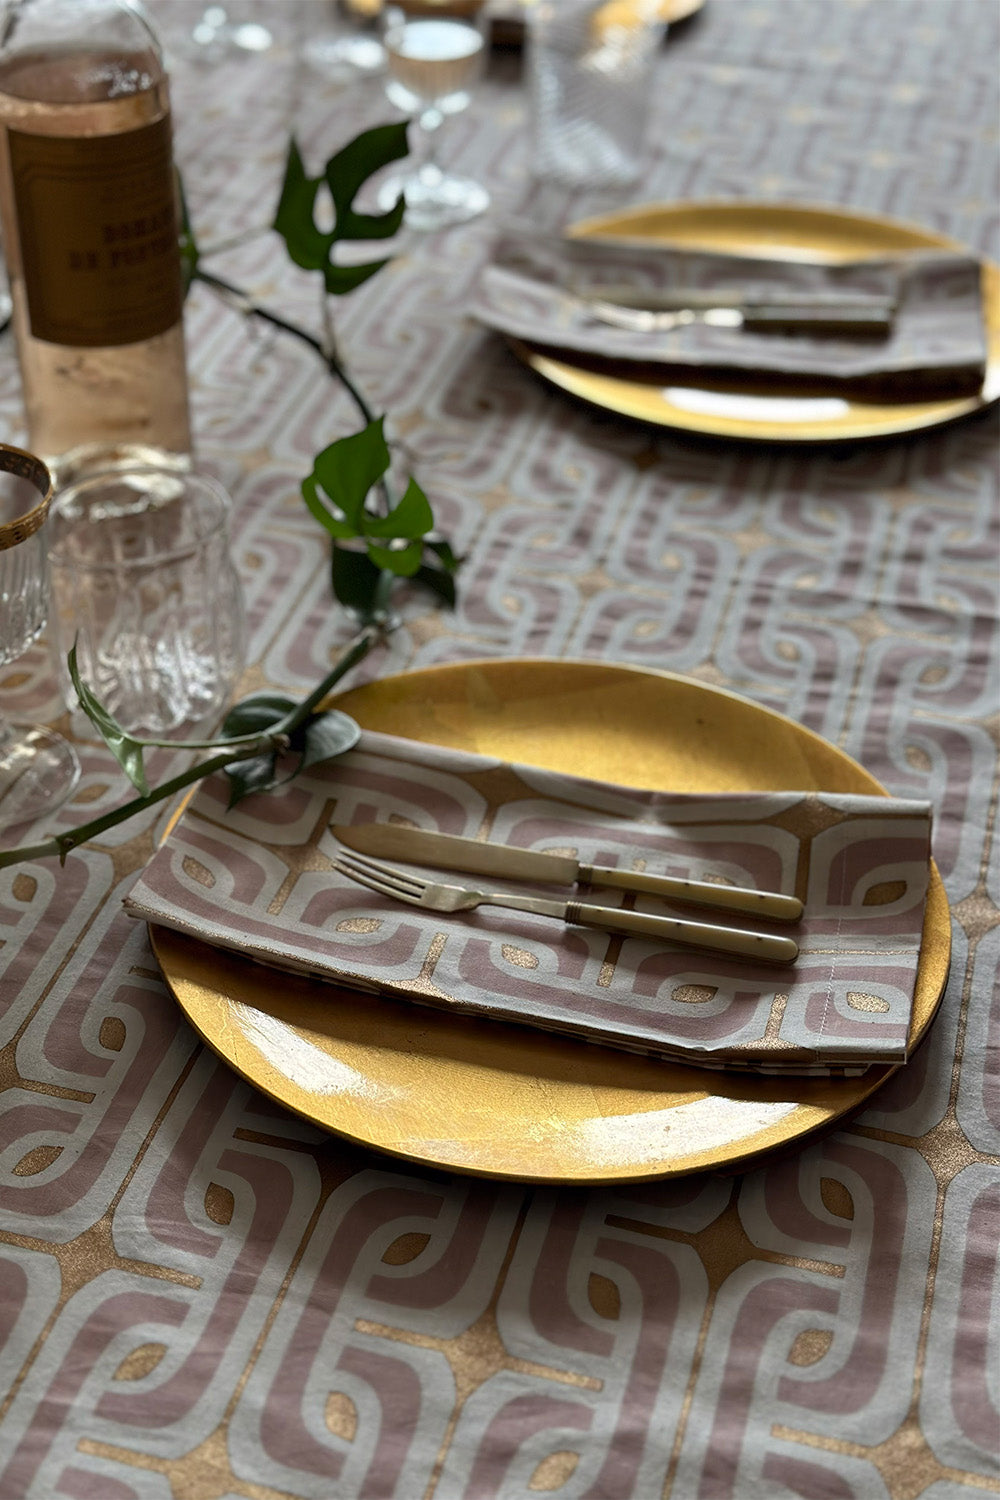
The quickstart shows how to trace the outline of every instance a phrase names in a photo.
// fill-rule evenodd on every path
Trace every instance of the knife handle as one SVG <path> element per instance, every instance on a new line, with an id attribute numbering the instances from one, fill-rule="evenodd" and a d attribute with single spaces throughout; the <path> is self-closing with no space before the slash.
<path id="1" fill-rule="evenodd" d="M 656 895 L 680 902 L 697 904 L 769 920 L 796 922 L 802 919 L 803 905 L 798 898 L 778 893 L 739 887 L 733 887 L 707 882 L 607 867 L 580 865 L 577 881 L 602 887 L 611 887 Z"/>
<path id="2" fill-rule="evenodd" d="M 744 304 L 742 325 L 745 331 L 777 332 L 844 333 L 885 337 L 892 329 L 892 316 L 890 311 L 862 302 L 854 304 L 846 302 L 819 307 L 815 304 L 804 303 L 798 306 L 791 304 L 757 302 Z"/>
<path id="3" fill-rule="evenodd" d="M 730 954 L 765 963 L 787 964 L 795 961 L 799 953 L 798 945 L 790 938 L 757 933 L 674 918 L 572 902 L 566 903 L 564 919 L 567 923 L 596 927 L 604 930 L 671 941 L 705 950 Z"/>

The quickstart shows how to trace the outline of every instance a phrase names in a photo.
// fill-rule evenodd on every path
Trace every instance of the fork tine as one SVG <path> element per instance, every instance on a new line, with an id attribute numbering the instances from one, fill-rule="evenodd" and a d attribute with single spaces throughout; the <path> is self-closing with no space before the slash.
<path id="1" fill-rule="evenodd" d="M 403 892 L 379 879 L 359 870 L 353 869 L 338 861 L 333 861 L 334 868 L 346 875 L 354 882 L 381 895 L 397 900 L 412 901 L 418 899 L 410 894 Z"/>
<path id="2" fill-rule="evenodd" d="M 340 855 L 333 861 L 334 867 L 352 879 L 380 893 L 399 899 L 418 901 L 425 887 L 425 883 L 365 859 L 356 856 Z"/>
<path id="3" fill-rule="evenodd" d="M 420 894 L 426 889 L 428 882 L 408 873 L 352 852 L 338 856 L 346 863 L 374 877 L 380 878 L 395 885 L 404 886 Z"/>

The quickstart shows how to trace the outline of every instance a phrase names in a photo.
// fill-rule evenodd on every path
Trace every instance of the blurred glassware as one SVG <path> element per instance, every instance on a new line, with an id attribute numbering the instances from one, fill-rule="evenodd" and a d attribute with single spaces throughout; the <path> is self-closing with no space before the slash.
<path id="1" fill-rule="evenodd" d="M 433 230 L 466 221 L 485 211 L 491 201 L 487 190 L 478 182 L 443 171 L 437 159 L 437 132 L 447 116 L 466 110 L 471 100 L 471 91 L 483 71 L 488 23 L 480 0 L 396 0 L 385 7 L 383 37 L 388 63 L 387 95 L 392 103 L 405 112 L 415 114 L 424 141 L 423 158 L 416 171 L 391 178 L 379 189 L 378 205 L 385 210 L 392 207 L 402 192 L 406 202 L 406 224 L 414 229 Z"/>
<path id="2" fill-rule="evenodd" d="M 158 465 L 96 473 L 62 489 L 53 501 L 51 517 L 52 629 L 68 702 L 76 698 L 63 662 L 75 639 L 81 678 L 125 728 L 154 737 L 211 722 L 225 706 L 244 663 L 244 620 L 240 583 L 229 553 L 230 500 L 223 488 L 206 475 Z"/>
<path id="3" fill-rule="evenodd" d="M 273 43 L 272 32 L 260 22 L 248 20 L 232 20 L 225 6 L 214 4 L 206 7 L 191 32 L 190 39 L 204 60 L 212 62 L 221 61 L 227 56 L 233 56 L 243 52 L 256 53 L 267 51 Z"/>
<path id="4" fill-rule="evenodd" d="M 655 60 L 666 31 L 661 0 L 539 0 L 527 13 L 528 38 L 527 65 L 531 109 L 532 167 L 535 176 L 588 187 L 628 185 L 640 175 L 650 107 Z"/>
<path id="5" fill-rule="evenodd" d="M 48 608 L 48 582 L 44 529 L 52 495 L 51 474 L 40 460 L 22 450 L 0 445 L 0 598 L 0 666 L 16 660 L 38 636 L 45 625 Z M 73 792 L 79 777 L 79 764 L 73 748 L 59 735 L 39 725 L 14 725 L 0 715 L 0 827 L 34 821 L 40 814 L 54 812 Z"/>
<path id="6" fill-rule="evenodd" d="M 330 7 L 340 18 L 307 40 L 303 48 L 304 59 L 320 73 L 336 82 L 349 82 L 355 79 L 377 75 L 386 69 L 386 53 L 377 33 L 382 7 L 381 0 L 333 0 Z M 314 5 L 309 12 L 311 17 L 315 9 Z"/>

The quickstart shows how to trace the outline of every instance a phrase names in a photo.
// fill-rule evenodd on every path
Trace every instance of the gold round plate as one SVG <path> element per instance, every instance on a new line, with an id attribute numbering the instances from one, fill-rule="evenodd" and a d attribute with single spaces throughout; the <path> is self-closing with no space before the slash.
<path id="1" fill-rule="evenodd" d="M 272 1098 L 327 1130 L 394 1156 L 464 1173 L 519 1180 L 583 1184 L 659 1178 L 713 1168 L 741 1169 L 761 1154 L 797 1141 L 857 1109 L 896 1069 L 880 1066 L 855 1079 L 744 1076 L 660 1062 L 516 1026 L 458 1017 L 277 972 L 159 927 L 151 929 L 154 949 L 170 987 L 194 1028 L 235 1070 Z M 705 791 L 808 789 L 879 794 L 886 790 L 855 761 L 793 721 L 729 692 L 668 673 L 581 661 L 497 660 L 434 667 L 377 680 L 332 700 L 369 729 L 645 788 Z M 912 1045 L 924 1037 L 947 980 L 951 917 L 939 873 L 932 868 L 911 1030 Z"/>
<path id="2" fill-rule="evenodd" d="M 491 21 L 491 40 L 506 46 L 521 46 L 524 42 L 527 11 L 534 5 L 534 0 L 488 0 L 487 11 Z M 702 8 L 706 0 L 660 0 L 656 19 L 671 26 L 689 18 Z M 362 5 L 355 0 L 355 9 L 362 10 Z M 380 9 L 380 0 L 375 0 L 376 7 Z"/>
<path id="3" fill-rule="evenodd" d="M 932 428 L 984 409 L 1000 398 L 1000 266 L 987 262 L 982 265 L 983 300 L 988 346 L 987 367 L 980 392 L 959 398 L 883 403 L 851 399 L 835 393 L 799 395 L 745 382 L 728 390 L 699 384 L 665 386 L 596 372 L 512 339 L 516 354 L 549 383 L 600 408 L 660 426 L 708 436 L 788 443 L 824 443 L 890 437 Z M 581 237 L 611 237 L 790 259 L 821 259 L 834 262 L 928 248 L 964 251 L 957 242 L 896 220 L 821 207 L 712 201 L 647 205 L 579 222 L 568 232 Z"/>

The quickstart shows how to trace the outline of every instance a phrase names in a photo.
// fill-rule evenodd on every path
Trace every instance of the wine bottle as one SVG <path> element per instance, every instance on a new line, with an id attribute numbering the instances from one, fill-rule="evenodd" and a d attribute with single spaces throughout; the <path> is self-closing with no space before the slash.
<path id="1" fill-rule="evenodd" d="M 128 0 L 7 0 L 0 10 L 0 213 L 30 446 L 60 474 L 102 465 L 105 456 L 138 449 L 145 461 L 184 461 L 190 442 L 176 187 L 173 166 L 168 82 L 158 43 L 144 15 Z"/>

